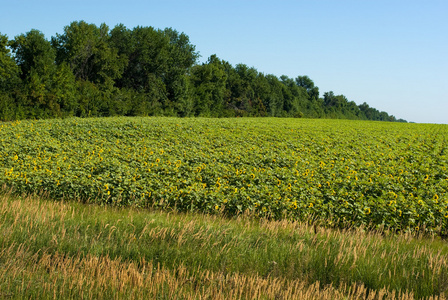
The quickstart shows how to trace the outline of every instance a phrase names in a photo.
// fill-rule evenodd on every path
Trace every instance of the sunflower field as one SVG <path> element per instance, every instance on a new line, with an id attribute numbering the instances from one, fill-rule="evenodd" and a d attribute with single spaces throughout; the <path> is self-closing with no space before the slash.
<path id="1" fill-rule="evenodd" d="M 127 117 L 106 118 L 47 120 L 0 123 L 0 183 L 20 193 L 44 192 L 56 199 L 79 199 L 85 202 L 135 206 L 232 215 L 247 211 L 261 217 L 309 220 L 330 226 L 362 226 L 395 230 L 432 232 L 444 235 L 448 233 L 448 142 L 448 125 L 390 123 L 358 121 L 266 118 L 237 118 L 231 119 Z"/>

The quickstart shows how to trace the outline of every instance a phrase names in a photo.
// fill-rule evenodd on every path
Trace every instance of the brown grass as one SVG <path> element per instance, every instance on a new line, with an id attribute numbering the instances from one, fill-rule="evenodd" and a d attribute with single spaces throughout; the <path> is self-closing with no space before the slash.
<path id="1" fill-rule="evenodd" d="M 18 295 L 31 295 L 36 298 L 48 298 L 59 299 L 63 298 L 92 299 L 148 299 L 152 298 L 175 299 L 332 299 L 414 299 L 413 293 L 403 292 L 389 292 L 385 289 L 367 294 L 367 290 L 362 284 L 344 285 L 338 287 L 328 286 L 321 287 L 319 282 L 310 285 L 303 281 L 268 277 L 264 278 L 256 275 L 249 276 L 242 274 L 224 274 L 220 272 L 198 271 L 195 277 L 191 277 L 191 272 L 181 265 L 173 271 L 143 260 L 137 264 L 107 257 L 85 256 L 67 257 L 63 254 L 31 253 L 21 245 L 14 245 L 1 251 L 0 256 L 3 271 L 0 277 L 1 287 L 0 298 L 14 297 Z M 430 299 L 446 299 L 442 297 L 431 297 Z"/>
<path id="2" fill-rule="evenodd" d="M 323 257 L 319 266 L 324 272 L 330 263 L 337 269 L 346 269 L 348 274 L 364 268 L 391 283 L 398 277 L 407 278 L 430 278 L 431 282 L 442 282 L 439 277 L 448 269 L 447 252 L 435 251 L 432 243 L 426 243 L 410 235 L 394 236 L 390 243 L 380 233 L 364 232 L 360 229 L 349 231 L 340 231 L 310 226 L 302 223 L 287 221 L 254 221 L 243 217 L 232 220 L 211 216 L 155 212 L 141 224 L 134 220 L 139 213 L 132 210 L 122 211 L 122 218 L 108 222 L 113 215 L 110 209 L 63 202 L 46 201 L 30 196 L 19 198 L 4 194 L 0 199 L 0 299 L 215 299 L 415 299 L 412 291 L 400 291 L 387 284 L 376 290 L 368 289 L 363 282 L 346 283 L 351 279 L 342 272 L 339 284 L 323 284 L 311 277 L 315 269 L 301 275 L 297 273 L 297 267 L 311 267 L 311 255 Z M 259 251 L 270 246 L 266 240 L 286 241 L 289 236 L 294 242 L 285 247 L 284 254 L 299 253 L 303 256 L 291 262 L 291 270 L 281 270 L 275 261 L 269 261 L 271 272 L 260 274 L 250 268 L 245 271 L 211 270 L 200 265 L 193 269 L 182 262 L 169 267 L 148 259 L 143 255 L 137 259 L 130 260 L 90 251 L 63 251 L 62 243 L 76 249 L 78 243 L 87 238 L 89 244 L 110 243 L 122 248 L 136 249 L 133 243 L 166 243 L 170 247 L 177 247 L 182 251 L 193 246 L 200 250 L 204 248 L 220 256 L 238 256 L 238 250 L 246 246 L 246 237 L 259 237 L 250 246 Z M 422 268 L 413 261 L 423 261 L 429 268 L 429 274 L 421 273 Z M 426 299 L 446 299 L 443 293 Z M 403 263 L 409 263 L 409 268 L 399 268 Z M 337 248 L 332 248 L 331 241 L 337 241 Z M 378 266 L 378 261 L 386 261 L 385 266 Z M 198 252 L 197 256 L 210 255 L 205 252 Z M 403 251 L 403 247 L 409 245 L 409 251 Z M 142 230 L 135 230 L 139 223 Z M 388 271 L 380 272 L 378 267 Z"/>

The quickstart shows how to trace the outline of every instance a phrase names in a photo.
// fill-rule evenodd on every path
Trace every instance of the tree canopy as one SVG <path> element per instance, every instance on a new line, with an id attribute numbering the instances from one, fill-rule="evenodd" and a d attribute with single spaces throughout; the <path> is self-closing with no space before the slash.
<path id="1" fill-rule="evenodd" d="M 148 115 L 226 117 L 243 116 L 255 116 L 333 118 L 391 121 L 401 121 L 364 103 L 359 105 L 342 95 L 334 95 L 333 91 L 326 92 L 320 97 L 319 89 L 307 75 L 292 78 L 263 73 L 242 63 L 234 66 L 212 54 L 205 63 L 198 63 L 199 54 L 187 35 L 172 28 L 159 29 L 139 26 L 131 29 L 120 23 L 111 29 L 104 23 L 99 26 L 81 21 L 76 21 L 65 27 L 63 32 L 47 40 L 42 32 L 34 29 L 10 39 L 0 33 L 0 120 L 9 120 L 32 118 L 48 118 L 74 116 L 82 117 L 123 115 L 127 116 Z"/>

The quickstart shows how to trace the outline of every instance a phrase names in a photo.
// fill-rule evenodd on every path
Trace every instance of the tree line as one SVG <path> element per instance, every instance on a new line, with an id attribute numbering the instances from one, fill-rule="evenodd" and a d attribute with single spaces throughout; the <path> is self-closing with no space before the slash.
<path id="1" fill-rule="evenodd" d="M 244 64 L 232 65 L 212 54 L 205 63 L 198 63 L 199 54 L 187 35 L 170 28 L 162 30 L 151 27 L 136 27 L 131 30 L 120 24 L 111 29 L 105 23 L 99 26 L 81 21 L 76 21 L 65 27 L 64 32 L 47 40 L 42 32 L 34 29 L 11 39 L 0 33 L 0 120 L 34 119 L 76 116 L 80 117 L 107 116 L 141 116 L 152 115 L 175 116 L 233 117 L 256 116 L 358 119 L 363 120 L 401 121 L 385 112 L 381 112 L 365 103 L 359 105 L 342 95 L 336 95 L 331 91 L 320 95 L 319 89 L 307 75 L 296 77 L 266 75 Z"/>

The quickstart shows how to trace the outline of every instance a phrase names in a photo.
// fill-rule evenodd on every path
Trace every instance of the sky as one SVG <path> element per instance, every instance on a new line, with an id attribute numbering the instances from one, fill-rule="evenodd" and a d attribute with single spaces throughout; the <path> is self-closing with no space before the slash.
<path id="1" fill-rule="evenodd" d="M 0 0 L 2 15 L 0 19 L 0 32 L 11 38 L 37 28 L 49 39 L 58 33 L 62 34 L 65 27 L 72 22 L 81 20 L 98 25 L 105 22 L 111 29 L 118 24 L 123 24 L 130 29 L 139 26 L 149 26 L 162 29 L 170 27 L 186 34 L 201 56 L 198 62 L 205 62 L 210 55 L 214 54 L 233 65 L 242 63 L 255 68 L 260 72 L 277 76 L 285 75 L 291 78 L 308 75 L 319 88 L 321 96 L 326 92 L 332 91 L 358 104 L 365 102 L 370 106 L 411 122 L 448 124 L 448 0 L 295 0 L 258 1 L 252 0 L 193 0 L 183 1 L 177 0 L 159 1 L 129 0 L 125 1 L 107 0 L 56 0 Z"/>

